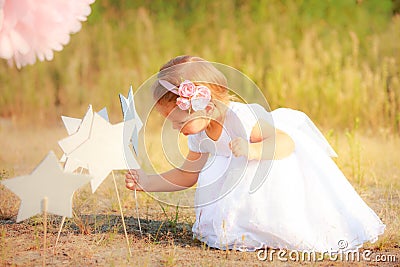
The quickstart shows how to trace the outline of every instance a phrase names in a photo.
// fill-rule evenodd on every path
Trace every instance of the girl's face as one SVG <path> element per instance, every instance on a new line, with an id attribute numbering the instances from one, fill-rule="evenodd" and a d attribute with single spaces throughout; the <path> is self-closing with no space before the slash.
<path id="1" fill-rule="evenodd" d="M 179 130 L 182 134 L 187 135 L 195 134 L 202 131 L 206 129 L 210 122 L 210 119 L 206 117 L 206 110 L 200 111 L 195 112 L 193 111 L 190 115 L 188 111 L 181 110 L 175 103 L 170 102 L 170 103 L 163 105 L 157 104 L 156 109 L 166 118 L 171 121 L 174 129 Z"/>

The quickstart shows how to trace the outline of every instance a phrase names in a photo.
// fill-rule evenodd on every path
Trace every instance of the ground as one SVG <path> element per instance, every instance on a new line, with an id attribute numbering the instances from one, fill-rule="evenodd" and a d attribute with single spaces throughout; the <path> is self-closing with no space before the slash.
<path id="1" fill-rule="evenodd" d="M 264 261 L 259 260 L 256 252 L 223 251 L 210 248 L 192 238 L 191 228 L 195 217 L 193 208 L 175 207 L 160 203 L 144 193 L 138 193 L 139 211 L 142 234 L 140 234 L 133 194 L 124 188 L 122 172 L 115 172 L 123 207 L 132 256 L 129 256 L 121 218 L 111 178 L 110 176 L 95 194 L 91 194 L 88 185 L 77 191 L 74 197 L 74 217 L 66 220 L 56 247 L 55 245 L 62 218 L 54 215 L 48 215 L 47 234 L 47 251 L 43 254 L 44 229 L 43 224 L 43 216 L 39 215 L 20 223 L 15 222 L 19 204 L 18 198 L 5 188 L 0 185 L 0 266 L 33 266 L 42 265 L 44 255 L 47 266 L 266 266 L 271 264 L 268 259 Z M 333 261 L 326 257 L 321 261 L 311 261 L 312 266 L 341 266 L 345 265 L 368 266 L 400 266 L 400 237 L 399 228 L 400 194 L 398 158 L 399 137 L 361 135 L 350 132 L 339 132 L 329 137 L 340 156 L 337 162 L 359 194 L 378 215 L 387 226 L 385 233 L 373 244 L 367 243 L 361 251 L 372 250 L 371 261 Z M 3 121 L 0 125 L 0 178 L 4 179 L 29 173 L 51 149 L 60 157 L 62 153 L 56 142 L 67 135 L 62 125 L 47 127 L 35 127 L 19 126 Z M 311 264 L 307 261 L 295 260 L 295 254 L 287 254 L 286 261 L 281 261 L 275 255 L 272 265 L 287 266 Z M 376 256 L 386 257 L 386 262 L 375 262 Z M 391 255 L 397 260 L 389 259 Z"/>

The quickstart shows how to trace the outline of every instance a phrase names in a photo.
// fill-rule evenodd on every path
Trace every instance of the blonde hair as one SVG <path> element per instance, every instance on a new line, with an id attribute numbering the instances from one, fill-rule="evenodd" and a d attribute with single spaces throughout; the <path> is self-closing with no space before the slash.
<path id="1" fill-rule="evenodd" d="M 226 77 L 216 68 L 209 62 L 199 57 L 184 55 L 183 56 L 179 56 L 172 59 L 162 66 L 157 76 L 158 80 L 152 85 L 153 96 L 157 103 L 162 105 L 171 102 L 175 102 L 178 96 L 165 88 L 157 81 L 162 80 L 165 80 L 178 87 L 183 80 L 190 80 L 196 85 L 203 85 L 208 87 L 211 92 L 211 101 L 217 100 L 227 104 L 231 98 L 229 94 L 228 86 Z"/>

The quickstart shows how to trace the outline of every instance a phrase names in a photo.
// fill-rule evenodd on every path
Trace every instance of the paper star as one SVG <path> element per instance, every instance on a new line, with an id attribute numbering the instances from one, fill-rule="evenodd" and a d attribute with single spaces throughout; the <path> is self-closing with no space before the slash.
<path id="1" fill-rule="evenodd" d="M 133 148 L 135 151 L 137 156 L 138 154 L 138 135 L 143 125 L 143 124 L 139 116 L 136 111 L 133 95 L 132 89 L 132 85 L 128 93 L 128 97 L 126 98 L 121 94 L 119 94 L 124 120 L 125 121 L 135 120 L 134 121 L 135 127 L 134 127 L 132 135 L 130 139 L 132 143 Z"/>
<path id="2" fill-rule="evenodd" d="M 68 173 L 63 172 L 53 151 L 50 151 L 43 161 L 39 164 L 31 174 L 26 176 L 20 176 L 2 181 L 2 184 L 20 197 L 21 203 L 17 218 L 17 222 L 19 222 L 37 214 L 42 212 L 42 201 L 46 196 L 48 200 L 47 211 L 60 216 L 72 217 L 72 198 L 75 190 L 82 186 L 91 180 L 91 176 Z"/>
<path id="3" fill-rule="evenodd" d="M 74 118 L 65 116 L 61 116 L 62 119 L 65 127 L 69 136 L 77 132 L 83 120 L 78 118 Z M 87 169 L 87 166 L 81 162 L 74 160 L 73 158 L 67 159 L 65 152 L 61 157 L 60 162 L 66 162 L 64 169 L 66 171 L 72 172 L 81 167 Z M 98 112 L 97 113 L 107 121 L 109 121 L 108 112 L 107 114 L 107 110 L 105 107 Z M 94 112 L 92 111 L 92 107 L 93 106 L 89 105 L 88 110 L 85 116 L 89 116 L 89 118 L 93 116 L 90 113 Z M 88 140 L 88 135 L 86 139 L 84 137 L 87 135 L 83 135 L 81 140 Z M 81 144 L 74 144 L 71 149 L 73 149 L 73 147 L 77 147 Z M 66 144 L 69 148 L 72 144 Z"/>
<path id="4" fill-rule="evenodd" d="M 78 130 L 80 125 L 82 121 L 81 119 L 68 117 L 64 116 L 61 116 L 62 119 L 65 127 L 67 131 L 68 135 L 72 135 L 74 133 Z M 65 153 L 61 156 L 60 162 L 66 162 L 67 158 Z"/>
<path id="5" fill-rule="evenodd" d="M 70 138 L 66 138 L 60 141 L 59 140 L 59 144 L 62 149 L 66 155 L 70 154 L 70 153 L 89 138 L 90 134 L 91 126 L 93 119 L 94 114 L 93 113 L 92 107 L 93 106 L 89 105 L 88 109 L 83 119 L 82 120 L 80 125 L 76 131 L 76 132 L 69 136 L 74 136 L 73 140 Z M 66 126 L 68 132 L 69 132 L 73 131 L 72 126 L 68 125 L 70 126 Z"/>
<path id="6" fill-rule="evenodd" d="M 89 172 L 93 178 L 91 181 L 92 192 L 94 193 L 98 187 L 104 180 L 112 170 L 129 169 L 133 168 L 137 169 L 139 166 L 134 157 L 129 147 L 129 139 L 132 135 L 134 124 L 133 120 L 112 125 L 95 112 L 85 116 L 77 132 L 58 142 L 69 160 L 73 159 L 79 162 L 85 163 L 88 167 Z M 88 137 L 83 143 L 82 140 L 86 133 L 90 133 Z M 90 121 L 92 114 L 94 118 Z"/>
<path id="7" fill-rule="evenodd" d="M 71 135 L 78 131 L 80 124 L 81 126 L 82 120 L 82 119 L 64 116 L 61 116 L 63 122 L 68 134 Z M 97 113 L 107 121 L 109 121 L 108 112 L 107 114 L 107 110 L 104 106 L 104 108 L 98 112 Z M 92 111 L 92 107 L 93 106 L 89 105 L 88 109 L 88 113 Z"/>
<path id="8" fill-rule="evenodd" d="M 77 132 L 82 121 L 81 119 L 69 117 L 63 116 L 61 116 L 62 119 L 65 127 L 67 131 L 68 135 L 70 135 L 76 132 Z"/>

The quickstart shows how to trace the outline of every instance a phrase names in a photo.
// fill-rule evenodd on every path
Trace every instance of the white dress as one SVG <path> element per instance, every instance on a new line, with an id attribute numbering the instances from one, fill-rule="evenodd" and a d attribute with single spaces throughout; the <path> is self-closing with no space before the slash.
<path id="1" fill-rule="evenodd" d="M 199 176 L 195 196 L 196 220 L 192 230 L 195 237 L 209 246 L 221 249 L 255 250 L 266 246 L 272 248 L 283 248 L 291 250 L 323 252 L 327 251 L 359 249 L 364 242 L 377 240 L 378 235 L 383 233 L 385 226 L 374 212 L 363 201 L 331 158 L 336 154 L 324 137 L 308 117 L 302 112 L 283 108 L 268 112 L 260 105 L 231 102 L 224 122 L 224 129 L 218 141 L 211 140 L 204 131 L 188 137 L 189 149 L 196 152 L 210 153 L 210 158 Z M 295 143 L 295 151 L 289 156 L 280 160 L 248 160 L 244 157 L 233 157 L 228 143 L 237 136 L 249 140 L 251 130 L 258 119 L 263 119 L 289 135 Z"/>

